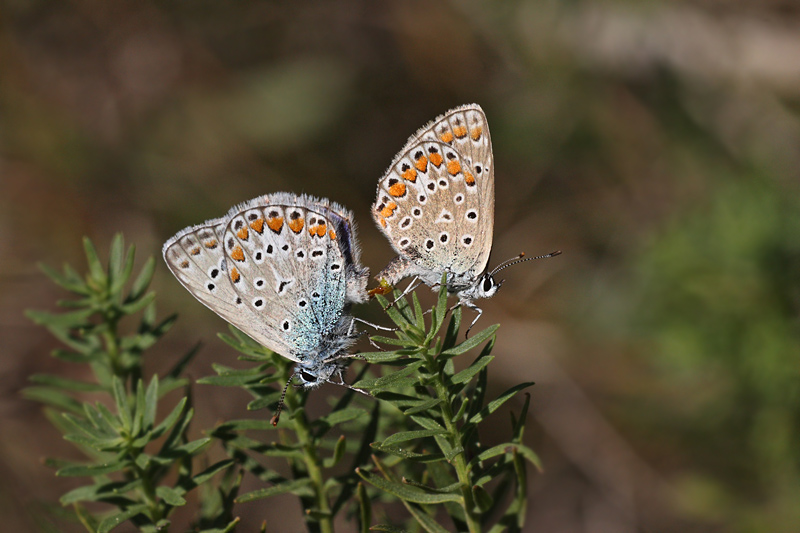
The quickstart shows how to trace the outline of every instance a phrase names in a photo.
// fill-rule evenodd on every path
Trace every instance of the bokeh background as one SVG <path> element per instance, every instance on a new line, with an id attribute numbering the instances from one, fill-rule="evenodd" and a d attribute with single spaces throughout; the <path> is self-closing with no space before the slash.
<path id="1" fill-rule="evenodd" d="M 119 2 L 3 0 L 0 4 L 0 513 L 5 531 L 40 531 L 50 520 L 51 504 L 78 480 L 57 479 L 39 462 L 43 456 L 77 457 L 35 405 L 18 395 L 34 372 L 79 372 L 48 357 L 56 342 L 22 316 L 24 308 L 52 309 L 62 295 L 37 271 L 36 262 L 83 264 L 80 238 L 88 234 L 104 253 L 118 230 L 138 246 L 139 262 L 160 252 L 162 242 L 186 225 L 221 215 L 233 204 L 279 189 L 328 197 L 352 208 L 360 225 L 364 262 L 376 273 L 393 255 L 368 216 L 377 181 L 408 136 L 433 117 L 459 104 L 478 102 L 487 113 L 493 138 L 496 172 L 495 260 L 562 249 L 563 256 L 508 269 L 504 288 L 484 306 L 483 324 L 502 323 L 491 378 L 496 392 L 523 380 L 535 380 L 529 442 L 542 456 L 545 472 L 531 477 L 528 531 L 564 532 L 799 532 L 800 528 L 800 6 L 791 0 L 571 1 L 538 0 L 442 2 L 342 0 L 335 2 Z M 195 377 L 209 375 L 211 361 L 233 364 L 234 354 L 213 335 L 225 326 L 179 286 L 161 262 L 154 283 L 161 313 L 180 312 L 179 323 L 152 355 L 149 369 L 157 372 L 200 338 L 205 346 L 189 372 Z M 272 531 L 300 531 L 299 506 L 289 498 L 238 506 L 247 532 L 266 519 Z M 246 399 L 207 388 L 198 394 L 197 429 L 239 415 Z M 382 321 L 374 303 L 356 311 L 362 317 Z M 500 418 L 496 439 L 508 432 L 507 418 Z"/>

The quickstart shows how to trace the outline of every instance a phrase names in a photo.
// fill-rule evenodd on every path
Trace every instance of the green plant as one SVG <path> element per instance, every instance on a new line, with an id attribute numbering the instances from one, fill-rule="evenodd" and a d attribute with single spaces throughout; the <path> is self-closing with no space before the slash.
<path id="1" fill-rule="evenodd" d="M 276 428 L 266 416 L 225 421 L 199 439 L 190 440 L 187 434 L 191 415 L 189 382 L 180 375 L 197 351 L 196 346 L 183 356 L 166 375 L 143 379 L 143 354 L 174 324 L 174 315 L 156 323 L 153 293 L 145 293 L 155 266 L 151 258 L 126 293 L 135 258 L 132 246 L 125 254 L 121 235 L 113 240 L 108 268 L 104 270 L 90 241 L 84 241 L 90 271 L 83 279 L 68 265 L 61 274 L 43 267 L 48 276 L 80 298 L 60 303 L 78 310 L 62 314 L 28 312 L 29 318 L 46 327 L 70 349 L 53 352 L 60 359 L 90 365 L 95 382 L 70 380 L 50 375 L 31 376 L 36 385 L 25 390 L 28 397 L 46 403 L 48 416 L 59 429 L 91 459 L 86 465 L 50 460 L 59 475 L 89 477 L 91 482 L 62 496 L 62 504 L 70 504 L 90 532 L 107 532 L 128 519 L 142 531 L 168 531 L 171 510 L 186 504 L 185 493 L 201 487 L 194 531 L 235 531 L 234 506 L 288 492 L 299 498 L 309 532 L 332 532 L 337 514 L 358 523 L 359 531 L 401 531 L 388 519 L 390 507 L 403 505 L 410 515 L 403 527 L 410 531 L 443 532 L 447 523 L 459 531 L 520 531 L 525 521 L 527 461 L 539 466 L 538 456 L 521 442 L 530 396 L 517 417 L 512 416 L 509 442 L 485 448 L 478 437 L 482 422 L 531 382 L 514 386 L 492 401 L 486 401 L 488 376 L 496 324 L 459 343 L 461 310 L 455 309 L 445 327 L 448 311 L 446 289 L 440 290 L 435 307 L 424 313 L 415 293 L 391 307 L 383 297 L 377 297 L 397 327 L 394 337 L 372 336 L 372 340 L 397 349 L 359 354 L 358 371 L 355 386 L 374 395 L 374 399 L 347 388 L 331 402 L 328 414 L 314 419 L 308 414 L 306 392 L 290 387 L 285 397 L 286 412 Z M 253 396 L 247 410 L 277 409 L 284 383 L 292 376 L 292 363 L 231 327 L 231 334 L 219 336 L 255 366 L 243 369 L 214 364 L 216 375 L 200 379 L 197 384 L 243 388 Z M 229 456 L 194 475 L 193 466 L 213 442 L 218 442 Z M 185 393 L 159 423 L 156 414 L 165 393 L 178 389 Z M 265 487 L 241 495 L 238 490 L 244 474 L 264 481 Z M 461 371 L 455 369 L 454 359 L 480 348 L 478 356 Z M 123 321 L 141 312 L 138 327 L 126 336 L 120 333 Z M 89 501 L 110 504 L 114 509 L 101 515 L 87 511 Z M 111 409 L 101 402 L 80 401 L 83 394 L 97 394 L 111 399 Z M 275 461 L 286 461 L 289 473 L 277 468 Z M 217 483 L 208 483 L 218 473 Z"/>
<path id="2" fill-rule="evenodd" d="M 458 344 L 461 310 L 456 308 L 443 335 L 439 335 L 447 314 L 447 292 L 443 289 L 426 328 L 425 315 L 416 296 L 412 295 L 413 308 L 404 299 L 388 309 L 386 299 L 378 298 L 398 328 L 395 338 L 372 336 L 373 341 L 399 347 L 395 351 L 364 353 L 359 358 L 387 369 L 381 377 L 362 377 L 354 386 L 371 392 L 381 401 L 365 408 L 355 406 L 368 400 L 347 389 L 328 414 L 310 422 L 305 407 L 306 393 L 290 390 L 286 397 L 286 412 L 277 431 L 266 418 L 234 420 L 222 424 L 212 432 L 246 469 L 272 486 L 239 496 L 240 503 L 291 491 L 301 499 L 310 531 L 333 531 L 333 517 L 351 503 L 364 532 L 369 528 L 375 500 L 381 507 L 400 501 L 412 516 L 408 527 L 434 532 L 447 531 L 439 522 L 447 515 L 457 530 L 483 531 L 498 514 L 503 514 L 490 531 L 519 531 L 525 521 L 527 460 L 539 466 L 538 456 L 521 442 L 530 398 L 526 398 L 520 417 L 512 418 L 510 442 L 485 449 L 480 444 L 478 428 L 482 421 L 531 382 L 515 386 L 488 403 L 485 399 L 491 351 L 497 326 L 491 327 Z M 200 383 L 244 387 L 254 398 L 247 409 L 277 408 L 282 385 L 292 373 L 289 361 L 264 349 L 232 327 L 233 335 L 220 337 L 243 354 L 240 358 L 260 365 L 241 371 L 217 365 L 217 376 L 201 379 Z M 287 460 L 293 476 L 288 480 L 260 460 L 277 456 Z M 486 344 L 468 368 L 456 373 L 453 359 Z M 253 431 L 278 432 L 275 441 L 263 442 L 250 436 Z M 331 474 L 349 452 L 350 467 L 337 475 Z M 371 530 L 396 531 L 395 526 L 375 525 Z M 346 435 L 360 435 L 352 445 Z M 509 503 L 505 495 L 513 488 L 514 494 Z M 330 434 L 337 426 L 342 432 Z"/>
<path id="3" fill-rule="evenodd" d="M 157 323 L 153 292 L 146 292 L 156 265 L 151 257 L 126 292 L 133 271 L 135 251 L 133 245 L 125 251 L 123 236 L 117 235 L 112 241 L 108 266 L 104 268 L 91 241 L 83 239 L 89 272 L 83 277 L 67 264 L 61 274 L 43 265 L 42 270 L 56 283 L 79 298 L 59 302 L 60 306 L 76 310 L 58 314 L 40 311 L 27 311 L 27 317 L 46 328 L 69 349 L 55 349 L 53 356 L 68 362 L 88 365 L 94 381 L 75 380 L 53 375 L 37 374 L 30 378 L 36 385 L 25 389 L 24 395 L 47 405 L 45 413 L 54 425 L 87 456 L 90 462 L 78 463 L 49 459 L 47 464 L 58 469 L 55 475 L 88 478 L 90 482 L 63 495 L 60 503 L 73 506 L 78 518 L 90 532 L 104 533 L 129 519 L 142 531 L 165 531 L 169 525 L 169 515 L 174 508 L 186 504 L 185 495 L 231 465 L 231 460 L 222 461 L 194 474 L 192 457 L 203 452 L 211 442 L 210 437 L 189 440 L 188 429 L 193 415 L 188 392 L 188 381 L 179 375 L 198 350 L 193 349 L 180 358 L 169 372 L 161 378 L 154 376 L 146 384 L 143 378 L 143 355 L 175 322 L 174 314 Z M 226 529 L 206 529 L 210 531 L 230 530 L 235 522 L 224 507 L 207 507 L 208 513 L 200 521 L 211 524 L 225 523 Z M 158 423 L 157 418 L 165 394 L 181 387 L 186 393 Z M 114 510 L 98 514 L 89 512 L 85 505 L 91 502 L 108 503 Z M 138 314 L 138 326 L 125 336 L 120 331 Z M 80 400 L 85 394 L 97 401 Z"/>

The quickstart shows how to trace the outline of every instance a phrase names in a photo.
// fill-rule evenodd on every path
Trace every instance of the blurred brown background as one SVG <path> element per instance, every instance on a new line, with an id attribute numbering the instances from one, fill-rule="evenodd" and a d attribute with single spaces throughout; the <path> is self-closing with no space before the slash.
<path id="1" fill-rule="evenodd" d="M 325 196 L 350 206 L 360 224 L 364 263 L 376 273 L 393 255 L 368 216 L 377 181 L 409 134 L 448 108 L 473 101 L 483 105 L 491 125 L 496 168 L 495 262 L 523 250 L 532 255 L 562 248 L 564 256 L 509 269 L 505 288 L 484 305 L 483 325 L 502 323 L 491 379 L 496 392 L 522 380 L 535 380 L 530 444 L 542 455 L 546 471 L 531 477 L 528 531 L 579 532 L 697 531 L 788 532 L 800 529 L 800 6 L 787 0 L 580 1 L 403 2 L 109 2 L 0 1 L 0 502 L 4 531 L 46 531 L 52 503 L 77 480 L 57 479 L 39 463 L 42 456 L 77 457 L 34 405 L 18 395 L 33 372 L 76 373 L 47 355 L 57 343 L 22 317 L 24 308 L 52 309 L 61 294 L 37 271 L 36 262 L 84 264 L 79 239 L 88 234 L 105 254 L 112 235 L 121 230 L 137 247 L 140 263 L 181 227 L 223 214 L 235 203 L 279 189 Z M 206 344 L 190 371 L 195 378 L 211 374 L 210 362 L 233 363 L 234 354 L 213 335 L 225 325 L 185 292 L 160 262 L 154 285 L 162 314 L 180 312 L 180 322 L 151 355 L 150 371 L 161 370 L 199 338 Z M 266 519 L 272 531 L 300 531 L 299 507 L 289 498 L 238 506 L 247 532 Z M 198 396 L 197 432 L 217 420 L 241 415 L 245 398 L 207 387 Z M 383 321 L 374 303 L 355 311 L 362 317 Z M 503 417 L 497 422 L 498 442 L 509 428 Z"/>

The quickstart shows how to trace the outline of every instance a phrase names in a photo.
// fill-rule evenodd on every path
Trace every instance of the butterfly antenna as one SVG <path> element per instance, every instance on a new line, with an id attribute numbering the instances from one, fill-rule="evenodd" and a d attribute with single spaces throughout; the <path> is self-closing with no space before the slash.
<path id="1" fill-rule="evenodd" d="M 277 426 L 282 410 L 285 405 L 284 400 L 289 386 L 294 376 L 293 374 L 287 382 L 282 392 L 278 405 L 276 413 L 271 419 L 271 423 L 273 427 Z"/>
<path id="2" fill-rule="evenodd" d="M 559 250 L 547 254 L 533 257 L 525 257 L 525 253 L 521 252 L 518 256 L 507 260 L 498 265 L 494 270 L 490 272 L 490 275 L 494 275 L 498 272 L 504 269 L 517 264 L 520 263 L 532 260 L 539 259 L 554 257 L 563 253 Z"/>

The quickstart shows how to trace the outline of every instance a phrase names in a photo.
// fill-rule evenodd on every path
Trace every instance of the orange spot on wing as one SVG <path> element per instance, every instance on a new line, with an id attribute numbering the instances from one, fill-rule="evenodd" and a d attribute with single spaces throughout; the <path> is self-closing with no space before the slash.
<path id="1" fill-rule="evenodd" d="M 409 169 L 404 172 L 403 172 L 401 176 L 406 180 L 413 182 L 415 182 L 417 173 L 415 169 L 413 168 L 409 168 Z"/>
<path id="2" fill-rule="evenodd" d="M 189 267 L 189 261 L 185 260 L 181 262 L 180 267 L 185 269 Z"/>
<path id="3" fill-rule="evenodd" d="M 442 164 L 443 160 L 441 154 L 437 153 L 432 153 L 430 156 L 430 162 L 436 166 L 437 167 L 438 167 Z"/>
<path id="4" fill-rule="evenodd" d="M 290 228 L 294 233 L 298 233 L 303 229 L 304 225 L 304 219 L 302 218 L 296 218 L 298 219 L 291 220 L 288 224 Z"/>
<path id="5" fill-rule="evenodd" d="M 461 170 L 461 166 L 458 160 L 452 160 L 447 163 L 447 169 L 448 173 L 454 176 L 460 172 Z"/>
<path id="6" fill-rule="evenodd" d="M 247 240 L 249 235 L 249 232 L 247 226 L 243 226 L 237 233 L 238 238 L 242 240 Z"/>
<path id="7" fill-rule="evenodd" d="M 427 168 L 428 161 L 426 157 L 424 155 L 417 159 L 415 163 L 415 167 L 421 172 L 426 172 Z"/>
<path id="8" fill-rule="evenodd" d="M 195 256 L 200 254 L 200 248 L 198 247 L 196 247 L 191 250 L 191 254 Z"/>
<path id="9" fill-rule="evenodd" d="M 260 218 L 255 220 L 250 223 L 250 227 L 255 231 L 260 234 L 263 232 L 264 221 L 265 220 Z"/>
<path id="10" fill-rule="evenodd" d="M 383 217 L 387 218 L 391 216 L 396 208 L 397 208 L 397 204 L 394 202 L 389 202 L 380 213 Z"/>
<path id="11" fill-rule="evenodd" d="M 329 231 L 329 236 L 331 239 L 332 240 L 336 240 L 336 234 L 334 230 L 332 229 L 330 230 Z"/>
<path id="12" fill-rule="evenodd" d="M 455 127 L 453 131 L 456 137 L 460 139 L 466 136 L 467 132 L 467 128 L 463 125 Z"/>
<path id="13" fill-rule="evenodd" d="M 230 277 L 232 281 L 232 282 L 236 283 L 240 280 L 240 275 L 238 271 L 235 267 L 233 267 L 230 272 Z"/>
<path id="14" fill-rule="evenodd" d="M 469 172 L 465 172 L 465 182 L 469 185 L 473 185 L 475 184 L 475 180 L 474 176 L 470 173 Z"/>
<path id="15" fill-rule="evenodd" d="M 326 234 L 327 228 L 326 224 L 322 224 L 317 226 L 317 231 L 316 233 L 318 237 L 322 237 Z"/>
<path id="16" fill-rule="evenodd" d="M 230 254 L 231 258 L 237 261 L 244 261 L 244 254 L 242 249 L 240 246 L 236 246 L 232 252 Z"/>
<path id="17" fill-rule="evenodd" d="M 384 218 L 382 216 L 379 220 L 380 225 L 384 228 L 386 227 L 386 222 Z"/>
<path id="18" fill-rule="evenodd" d="M 474 141 L 478 141 L 480 138 L 482 134 L 482 127 L 478 126 L 471 131 L 471 137 Z"/>
<path id="19" fill-rule="evenodd" d="M 403 182 L 399 182 L 389 187 L 389 192 L 392 196 L 397 197 L 401 197 L 405 195 L 406 191 L 406 186 Z"/>
<path id="20" fill-rule="evenodd" d="M 217 240 L 213 239 L 210 240 L 205 242 L 204 245 L 205 247 L 209 249 L 213 249 L 217 247 Z"/>
<path id="21" fill-rule="evenodd" d="M 447 143 L 448 143 L 452 142 L 453 138 L 453 134 L 449 131 L 444 133 L 439 136 L 442 142 Z"/>
<path id="22" fill-rule="evenodd" d="M 277 233 L 281 231 L 283 225 L 284 219 L 283 217 L 276 217 L 268 220 L 267 223 L 268 227 L 273 231 Z"/>

